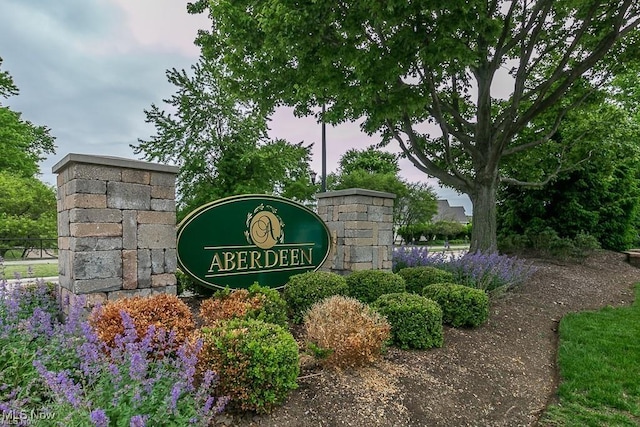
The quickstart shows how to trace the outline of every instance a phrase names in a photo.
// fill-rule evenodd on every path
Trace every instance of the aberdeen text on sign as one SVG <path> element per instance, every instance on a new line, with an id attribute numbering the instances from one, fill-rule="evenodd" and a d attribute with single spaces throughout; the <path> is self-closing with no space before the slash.
<path id="1" fill-rule="evenodd" d="M 247 288 L 257 281 L 260 285 L 275 288 L 284 286 L 291 275 L 317 270 L 325 262 L 330 250 L 330 235 L 325 223 L 313 212 L 305 207 L 290 200 L 274 196 L 260 195 L 243 195 L 223 199 L 204 205 L 189 214 L 178 226 L 177 239 L 178 262 L 181 269 L 202 284 L 211 287 Z"/>

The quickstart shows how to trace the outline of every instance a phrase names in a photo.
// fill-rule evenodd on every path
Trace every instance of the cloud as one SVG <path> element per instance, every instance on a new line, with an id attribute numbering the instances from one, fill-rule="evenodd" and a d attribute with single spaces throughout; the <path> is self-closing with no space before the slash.
<path id="1" fill-rule="evenodd" d="M 199 56 L 199 50 L 194 44 L 196 29 L 201 28 L 205 29 L 210 27 L 210 22 L 205 15 L 191 15 L 186 12 L 186 2 L 176 1 L 139 0 L 135 1 L 127 0 L 110 0 L 117 5 L 125 15 L 125 27 L 137 44 L 151 50 L 186 53 L 195 57 Z M 185 29 L 192 29 L 192 31 L 181 31 Z"/>
<path id="2" fill-rule="evenodd" d="M 49 182 L 55 182 L 49 171 L 52 165 L 69 152 L 74 152 L 134 157 L 129 145 L 135 143 L 139 137 L 147 137 L 152 130 L 144 121 L 144 109 L 170 95 L 172 90 L 165 77 L 165 69 L 173 67 L 186 68 L 197 58 L 197 52 L 181 51 L 177 47 L 169 49 L 150 48 L 127 29 L 133 25 L 126 11 L 109 1 L 87 2 L 82 0 L 44 1 L 10 1 L 0 16 L 0 54 L 4 59 L 3 68 L 11 73 L 20 90 L 20 95 L 6 101 L 11 108 L 22 112 L 25 119 L 50 127 L 56 139 L 57 155 L 42 164 L 43 178 Z M 198 29 L 191 27 L 191 39 Z"/>

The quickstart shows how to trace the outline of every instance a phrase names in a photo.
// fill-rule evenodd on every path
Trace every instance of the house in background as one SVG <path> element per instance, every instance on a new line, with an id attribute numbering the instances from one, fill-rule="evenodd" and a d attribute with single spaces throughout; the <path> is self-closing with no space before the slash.
<path id="1" fill-rule="evenodd" d="M 470 216 L 466 216 L 465 210 L 463 206 L 450 206 L 448 200 L 438 200 L 438 212 L 432 218 L 432 222 L 443 221 L 447 221 L 458 222 L 465 225 L 469 224 L 471 220 Z"/>

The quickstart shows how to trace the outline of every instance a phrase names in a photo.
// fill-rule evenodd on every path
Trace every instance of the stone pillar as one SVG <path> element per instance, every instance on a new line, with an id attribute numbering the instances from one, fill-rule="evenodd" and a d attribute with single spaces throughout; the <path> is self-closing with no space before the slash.
<path id="1" fill-rule="evenodd" d="M 51 168 L 57 175 L 58 241 L 59 249 L 59 288 L 64 310 L 65 301 L 73 302 L 76 296 L 85 294 L 88 308 L 98 303 L 125 297 L 150 295 L 156 293 L 176 293 L 176 249 L 175 178 L 179 168 L 123 158 L 75 154 L 69 154 Z"/>
<path id="2" fill-rule="evenodd" d="M 332 251 L 322 269 L 342 274 L 346 274 L 352 271 L 373 269 L 391 271 L 392 265 L 393 235 L 393 214 L 394 194 L 356 188 L 322 193 L 316 195 L 318 202 L 317 207 L 318 215 L 324 220 L 332 234 Z"/>

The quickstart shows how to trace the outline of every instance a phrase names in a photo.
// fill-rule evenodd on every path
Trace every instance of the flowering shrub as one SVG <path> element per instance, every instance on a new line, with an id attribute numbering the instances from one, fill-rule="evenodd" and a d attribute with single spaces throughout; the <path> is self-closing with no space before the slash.
<path id="1" fill-rule="evenodd" d="M 239 289 L 232 291 L 228 289 L 218 291 L 210 298 L 202 302 L 200 308 L 200 316 L 204 321 L 207 326 L 214 326 L 217 322 L 234 318 L 252 318 L 283 326 L 287 325 L 287 311 L 286 303 L 282 298 L 277 290 L 261 287 L 256 283 L 248 289 Z"/>
<path id="2" fill-rule="evenodd" d="M 127 313 L 122 311 L 124 334 L 117 335 L 114 347 L 110 348 L 104 344 L 86 323 L 82 325 L 84 342 L 77 349 L 80 361 L 80 378 L 75 379 L 71 371 L 65 370 L 56 372 L 50 370 L 38 360 L 34 361 L 34 365 L 52 392 L 53 401 L 52 412 L 66 425 L 136 425 L 178 425 L 197 424 L 205 426 L 224 408 L 228 398 L 216 399 L 208 393 L 217 379 L 212 371 L 204 372 L 202 381 L 197 385 L 195 378 L 198 354 L 202 346 L 201 341 L 191 344 L 186 342 L 179 347 L 175 357 L 156 357 L 156 350 L 166 348 L 174 338 L 174 333 L 158 330 L 152 325 L 141 340 L 133 320 Z"/>
<path id="3" fill-rule="evenodd" d="M 510 257 L 496 253 L 486 254 L 478 252 L 473 254 L 469 253 L 459 257 L 454 257 L 447 263 L 441 263 L 440 267 L 452 273 L 454 277 L 454 282 L 471 287 L 483 290 L 489 293 L 496 293 L 505 291 L 523 283 L 535 272 L 535 268 L 529 263 L 515 257 Z"/>
<path id="4" fill-rule="evenodd" d="M 32 363 L 39 352 L 43 358 L 48 355 L 56 355 L 50 358 L 52 363 L 61 368 L 72 367 L 76 359 L 71 346 L 79 313 L 75 311 L 70 312 L 68 325 L 60 325 L 57 321 L 59 313 L 55 294 L 50 285 L 39 280 L 34 283 L 24 284 L 20 282 L 10 285 L 4 280 L 0 280 L 0 403 L 0 411 L 6 411 L 27 405 L 34 401 L 42 400 L 47 394 L 46 388 Z"/>
<path id="5" fill-rule="evenodd" d="M 17 414 L 38 412 L 46 415 L 47 425 L 67 425 L 98 426 L 121 425 L 141 426 L 148 425 L 209 425 L 215 415 L 224 409 L 227 398 L 215 398 L 209 394 L 217 378 L 211 371 L 203 371 L 201 381 L 196 381 L 196 364 L 202 342 L 185 343 L 178 347 L 173 357 L 162 357 L 157 352 L 175 340 L 175 334 L 156 329 L 152 324 L 147 333 L 140 337 L 132 319 L 125 311 L 121 314 L 123 333 L 114 337 L 114 346 L 110 348 L 105 345 L 87 322 L 81 320 L 84 303 L 81 298 L 71 307 L 65 324 L 57 320 L 57 312 L 53 313 L 36 306 L 35 300 L 53 310 L 56 300 L 46 285 L 40 281 L 30 288 L 16 286 L 9 288 L 5 282 L 0 282 L 0 413 L 4 420 Z"/>
<path id="6" fill-rule="evenodd" d="M 269 412 L 274 406 L 282 403 L 290 391 L 297 388 L 297 378 L 299 373 L 298 346 L 290 332 L 278 325 L 266 323 L 253 319 L 234 319 L 216 323 L 216 327 L 205 327 L 200 330 L 204 344 L 200 357 L 202 369 L 206 368 L 219 373 L 220 379 L 216 389 L 218 393 L 230 396 L 230 403 L 234 408 L 259 412 Z"/>
<path id="7" fill-rule="evenodd" d="M 453 274 L 452 282 L 484 290 L 490 293 L 505 291 L 523 283 L 535 272 L 535 268 L 529 263 L 515 257 L 510 257 L 496 253 L 485 254 L 480 252 L 455 255 L 440 253 L 429 254 L 426 250 L 419 247 L 408 248 L 400 247 L 394 250 L 393 258 L 394 270 L 400 266 L 406 267 L 425 266 L 435 267 L 449 272 Z"/>
<path id="8" fill-rule="evenodd" d="M 365 304 L 355 299 L 341 296 L 333 296 L 315 304 L 307 313 L 304 320 L 305 332 L 305 340 L 320 349 L 328 350 L 328 356 L 321 362 L 326 365 L 342 367 L 347 366 L 357 366 L 374 361 L 379 356 L 390 333 L 390 326 L 386 319 Z"/>
<path id="9" fill-rule="evenodd" d="M 174 340 L 170 343 L 164 343 L 171 346 L 170 350 L 174 349 L 183 344 L 195 328 L 193 317 L 190 308 L 176 296 L 167 294 L 158 294 L 153 296 L 144 298 L 140 297 L 126 298 L 110 302 L 104 306 L 95 308 L 88 320 L 100 339 L 110 347 L 114 347 L 116 337 L 125 331 L 121 313 L 126 312 L 133 320 L 139 339 L 146 335 L 151 325 L 156 330 L 163 329 L 174 332 Z"/>
<path id="10" fill-rule="evenodd" d="M 428 257 L 430 256 L 427 246 L 402 246 L 394 248 L 392 258 L 392 271 L 396 273 L 404 268 L 425 265 L 429 265 Z"/>

